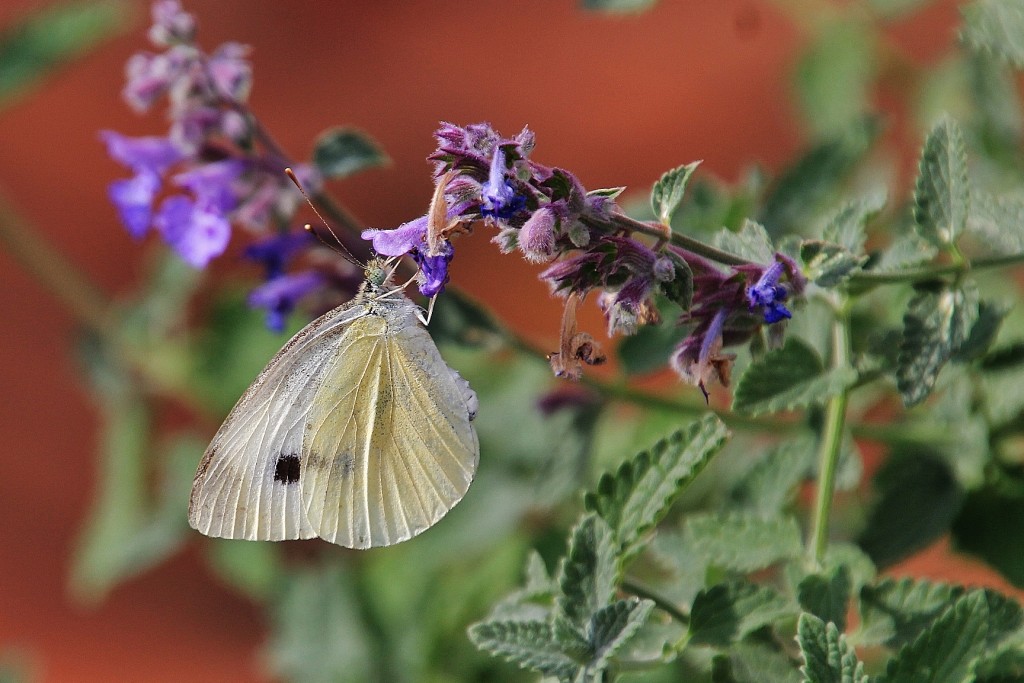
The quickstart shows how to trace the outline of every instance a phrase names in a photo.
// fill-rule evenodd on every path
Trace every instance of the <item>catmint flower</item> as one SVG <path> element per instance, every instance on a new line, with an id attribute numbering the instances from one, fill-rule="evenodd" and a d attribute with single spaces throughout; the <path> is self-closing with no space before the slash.
<path id="1" fill-rule="evenodd" d="M 724 343 L 724 327 L 729 313 L 724 309 L 720 309 L 711 320 L 700 326 L 698 330 L 684 341 L 670 359 L 670 363 L 677 373 L 687 381 L 698 386 L 707 401 L 709 397 L 708 384 L 715 379 L 723 386 L 728 386 L 731 379 L 731 367 L 736 354 L 721 354 Z"/>
<path id="2" fill-rule="evenodd" d="M 746 296 L 751 310 L 761 309 L 765 323 L 772 324 L 792 317 L 791 313 L 782 303 L 788 296 L 787 287 L 777 284 L 784 271 L 783 264 L 776 262 L 767 268 L 757 282 L 747 289 Z"/>
<path id="3" fill-rule="evenodd" d="M 295 308 L 299 300 L 322 286 L 324 282 L 323 275 L 313 271 L 307 271 L 299 273 L 280 275 L 271 279 L 251 292 L 248 299 L 249 305 L 254 308 L 262 308 L 266 310 L 266 326 L 272 331 L 281 332 L 284 328 L 286 318 Z"/>
<path id="4" fill-rule="evenodd" d="M 226 217 L 217 207 L 199 203 L 188 197 L 177 195 L 164 200 L 154 220 L 155 227 L 159 230 L 167 244 L 172 247 L 185 262 L 196 268 L 204 268 L 211 259 L 223 253 L 227 246 L 230 236 L 230 224 Z"/>
<path id="5" fill-rule="evenodd" d="M 152 221 L 153 204 L 162 184 L 161 177 L 165 170 L 179 161 L 182 157 L 180 151 L 164 137 L 147 137 L 131 138 L 112 131 L 102 131 L 101 136 L 112 158 L 133 170 L 136 174 L 133 178 L 114 181 L 109 187 L 109 195 L 117 210 L 121 220 L 132 236 L 138 239 L 146 234 Z"/>
<path id="6" fill-rule="evenodd" d="M 454 254 L 454 248 L 449 241 L 444 241 L 441 245 L 441 253 L 434 255 L 430 255 L 421 249 L 414 249 L 410 253 L 419 268 L 419 290 L 425 297 L 433 297 L 443 292 L 445 287 L 449 280 L 449 266 Z"/>
<path id="7" fill-rule="evenodd" d="M 483 216 L 496 219 L 507 220 L 511 217 L 525 205 L 525 198 L 517 194 L 515 190 L 506 178 L 506 162 L 505 153 L 499 148 L 495 148 L 492 158 L 488 178 L 481 186 L 481 202 L 480 211 Z"/>
<path id="8" fill-rule="evenodd" d="M 246 58 L 249 53 L 249 47 L 242 44 L 228 41 L 217 48 L 207 61 L 206 69 L 212 82 L 212 89 L 219 96 L 234 102 L 243 102 L 247 100 L 252 85 L 252 68 Z"/>
<path id="9" fill-rule="evenodd" d="M 557 224 L 557 218 L 553 209 L 545 207 L 534 212 L 518 232 L 518 246 L 523 253 L 527 261 L 534 263 L 549 261 L 555 256 L 555 231 Z"/>
<path id="10" fill-rule="evenodd" d="M 282 275 L 289 260 L 298 253 L 314 243 L 315 237 L 308 231 L 284 233 L 252 244 L 246 247 L 243 255 L 248 259 L 259 262 L 264 266 L 266 279 L 270 280 Z"/>
<path id="11" fill-rule="evenodd" d="M 184 11 L 179 0 L 158 0 L 152 4 L 151 12 L 153 23 L 149 30 L 148 35 L 151 42 L 158 46 L 169 46 L 179 43 L 189 43 L 194 39 L 195 31 L 195 24 L 194 17 Z"/>

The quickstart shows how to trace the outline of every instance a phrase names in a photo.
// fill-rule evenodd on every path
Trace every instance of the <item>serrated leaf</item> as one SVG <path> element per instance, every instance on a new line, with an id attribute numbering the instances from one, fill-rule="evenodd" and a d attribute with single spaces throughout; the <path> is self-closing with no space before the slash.
<path id="1" fill-rule="evenodd" d="M 377 143 L 365 133 L 357 129 L 340 127 L 327 130 L 318 137 L 313 154 L 313 163 L 326 178 L 342 178 L 367 169 L 388 164 L 390 160 Z"/>
<path id="2" fill-rule="evenodd" d="M 960 598 L 890 662 L 887 669 L 887 683 L 918 683 L 923 680 L 933 683 L 960 683 L 968 680 L 976 658 L 994 648 L 1013 631 L 1021 627 L 1021 607 L 1009 599 L 989 590 L 976 590 Z M 928 675 L 927 679 L 920 678 L 925 671 Z"/>
<path id="3" fill-rule="evenodd" d="M 475 624 L 470 627 L 468 632 L 471 641 L 480 649 L 505 659 L 523 668 L 538 671 L 547 676 L 555 677 L 561 680 L 573 680 L 580 668 L 579 663 L 563 652 L 555 640 L 552 628 L 547 622 L 505 621 L 489 621 Z"/>
<path id="4" fill-rule="evenodd" d="M 651 205 L 660 222 L 665 225 L 670 225 L 672 216 L 682 201 L 687 183 L 690 177 L 702 161 L 696 161 L 678 167 L 664 173 L 654 185 L 651 194 Z"/>
<path id="5" fill-rule="evenodd" d="M 129 8 L 125 3 L 111 0 L 100 0 L 57 4 L 27 16 L 19 22 L 11 24 L 0 35 L 0 103 L 6 103 L 18 93 L 39 80 L 55 68 L 85 53 L 97 44 L 121 31 L 127 24 L 126 17 L 130 15 Z"/>
<path id="6" fill-rule="evenodd" d="M 803 271 L 807 278 L 819 286 L 828 288 L 837 286 L 845 281 L 868 260 L 868 256 L 857 256 L 838 244 L 815 240 L 808 240 L 801 243 L 800 256 L 805 266 Z"/>
<path id="7" fill-rule="evenodd" d="M 992 54 L 1006 62 L 1020 68 L 1024 67 L 1024 5 L 1018 0 L 976 0 L 961 8 L 964 19 L 962 37 L 973 49 Z"/>
<path id="8" fill-rule="evenodd" d="M 967 222 L 968 232 L 977 237 L 980 244 L 992 253 L 1005 254 L 1015 254 L 1024 253 L 1024 230 L 1020 230 L 1024 223 L 1024 198 L 1016 195 L 1005 195 L 999 196 L 976 191 L 972 196 L 971 209 Z"/>
<path id="9" fill-rule="evenodd" d="M 927 241 L 915 235 L 905 235 L 897 238 L 883 251 L 876 262 L 871 264 L 870 272 L 885 273 L 897 272 L 911 266 L 917 265 L 931 260 L 936 256 L 938 249 Z"/>
<path id="10" fill-rule="evenodd" d="M 812 614 L 803 613 L 798 621 L 797 638 L 804 663 L 802 669 L 806 683 L 868 683 L 868 677 L 864 672 L 864 666 L 857 658 L 854 649 L 847 642 L 834 623 L 826 623 Z"/>
<path id="11" fill-rule="evenodd" d="M 717 655 L 712 659 L 711 683 L 800 683 L 803 679 L 795 666 L 784 652 L 761 643 L 739 642 L 732 644 L 727 653 Z"/>
<path id="12" fill-rule="evenodd" d="M 572 531 L 567 555 L 562 565 L 559 580 L 560 594 L 555 601 L 563 615 L 582 629 L 594 613 L 610 604 L 614 594 L 618 576 L 617 549 L 612 531 L 600 516 L 592 514 L 586 516 Z"/>
<path id="13" fill-rule="evenodd" d="M 961 129 L 953 119 L 946 117 L 939 121 L 927 136 L 919 162 L 914 194 L 914 215 L 918 234 L 937 247 L 943 248 L 955 243 L 966 227 L 970 204 L 970 189 L 967 177 L 966 153 Z"/>
<path id="14" fill-rule="evenodd" d="M 879 567 L 888 566 L 924 547 L 947 531 L 956 515 L 963 499 L 963 492 L 948 464 L 935 456 L 911 451 L 892 453 L 874 478 L 873 484 L 876 491 L 876 498 L 869 512 L 867 522 L 857 542 Z"/>
<path id="15" fill-rule="evenodd" d="M 874 585 L 866 585 L 861 588 L 859 599 L 859 607 L 861 618 L 861 631 L 859 641 L 865 644 L 879 643 L 897 649 L 914 640 L 964 592 L 961 587 L 921 580 L 887 578 Z"/>
<path id="16" fill-rule="evenodd" d="M 718 231 L 714 236 L 714 245 L 718 248 L 750 261 L 762 264 L 772 264 L 775 260 L 775 250 L 771 240 L 764 226 L 754 221 L 747 219 L 738 233 L 725 229 Z"/>
<path id="17" fill-rule="evenodd" d="M 593 675 L 603 671 L 611 658 L 630 640 L 645 623 L 654 605 L 650 600 L 627 599 L 617 601 L 595 612 L 589 624 L 588 633 L 593 655 L 587 665 L 586 670 Z"/>
<path id="18" fill-rule="evenodd" d="M 856 380 L 856 371 L 851 368 L 842 368 L 825 371 L 821 361 L 814 349 L 795 337 L 790 337 L 782 348 L 771 351 L 750 365 L 738 381 L 733 400 L 733 410 L 754 415 L 763 413 L 791 410 L 820 402 L 846 389 Z"/>
<path id="19" fill-rule="evenodd" d="M 842 19 L 824 27 L 801 57 L 796 67 L 796 87 L 806 120 L 817 134 L 826 135 L 844 131 L 868 112 L 868 89 L 874 72 L 873 37 L 869 26 L 844 15 Z"/>
<path id="20" fill-rule="evenodd" d="M 847 610 L 852 586 L 850 571 L 846 566 L 840 566 L 828 574 L 812 574 L 805 577 L 798 585 L 798 602 L 804 610 L 825 622 L 830 622 L 836 625 L 840 632 L 845 631 Z"/>
<path id="21" fill-rule="evenodd" d="M 788 517 L 764 519 L 748 514 L 731 512 L 690 514 L 684 522 L 684 533 L 691 547 L 707 559 L 710 564 L 724 569 L 747 573 L 769 566 L 779 561 L 800 555 L 802 548 L 800 528 L 795 519 Z"/>
<path id="22" fill-rule="evenodd" d="M 691 643 L 723 647 L 764 626 L 772 624 L 779 619 L 795 615 L 798 611 L 797 607 L 775 591 L 767 587 L 747 582 L 720 583 L 698 593 L 691 608 L 689 633 Z"/>
<path id="23" fill-rule="evenodd" d="M 636 552 L 639 540 L 663 518 L 672 502 L 694 479 L 724 443 L 728 433 L 723 423 L 716 416 L 708 415 L 685 429 L 679 430 L 620 466 L 615 474 L 607 473 L 600 478 L 596 491 L 588 493 L 585 498 L 585 508 L 595 512 L 609 524 L 625 558 Z"/>
<path id="24" fill-rule="evenodd" d="M 622 14 L 637 13 L 645 11 L 655 4 L 658 0 L 580 0 L 583 8 L 587 10 L 602 12 L 610 14 Z"/>
<path id="25" fill-rule="evenodd" d="M 858 255 L 863 253 L 865 238 L 865 226 L 868 220 L 882 209 L 887 201 L 884 191 L 876 194 L 849 202 L 841 207 L 833 216 L 826 225 L 823 231 L 822 236 L 825 241 L 840 245 L 853 254 Z"/>
<path id="26" fill-rule="evenodd" d="M 924 401 L 933 388 L 939 372 L 952 355 L 967 339 L 970 331 L 978 317 L 978 294 L 976 289 L 968 283 L 961 288 L 955 289 L 944 288 L 937 292 L 920 291 L 912 298 L 904 315 L 904 329 L 898 358 L 897 385 L 906 407 L 910 407 Z"/>

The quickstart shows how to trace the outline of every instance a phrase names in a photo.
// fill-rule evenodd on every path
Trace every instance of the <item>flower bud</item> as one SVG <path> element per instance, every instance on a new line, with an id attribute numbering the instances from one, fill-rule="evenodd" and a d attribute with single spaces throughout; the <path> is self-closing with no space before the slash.
<path id="1" fill-rule="evenodd" d="M 554 257 L 556 217 L 553 211 L 546 207 L 535 211 L 522 227 L 519 233 L 519 247 L 528 261 L 535 263 L 550 261 Z"/>

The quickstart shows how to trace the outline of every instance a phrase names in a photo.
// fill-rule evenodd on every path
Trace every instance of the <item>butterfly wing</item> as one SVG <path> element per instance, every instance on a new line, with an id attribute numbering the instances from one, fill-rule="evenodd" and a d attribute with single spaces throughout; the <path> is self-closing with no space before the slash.
<path id="1" fill-rule="evenodd" d="M 363 306 L 342 306 L 318 318 L 297 333 L 270 362 L 234 407 L 206 450 L 194 480 L 189 507 L 189 521 L 192 527 L 209 536 L 253 540 L 279 540 L 314 537 L 316 532 L 306 519 L 298 482 L 303 468 L 302 435 L 308 412 L 327 366 L 333 361 L 351 322 L 366 314 Z"/>
<path id="2" fill-rule="evenodd" d="M 425 329 L 416 324 L 412 303 L 404 299 L 382 315 L 368 315 L 352 323 L 313 403 L 303 447 L 309 460 L 301 485 L 307 519 L 320 538 L 348 547 L 361 548 L 390 545 L 411 538 L 437 522 L 464 496 L 476 472 L 480 446 L 470 421 L 475 414 L 475 397 L 466 383 L 446 365 Z"/>

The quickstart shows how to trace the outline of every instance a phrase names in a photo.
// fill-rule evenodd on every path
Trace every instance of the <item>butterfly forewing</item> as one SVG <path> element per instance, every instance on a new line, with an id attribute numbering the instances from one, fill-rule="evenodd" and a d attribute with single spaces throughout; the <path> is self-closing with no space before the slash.
<path id="1" fill-rule="evenodd" d="M 475 473 L 480 449 L 471 423 L 471 409 L 460 381 L 444 362 L 426 331 L 415 322 L 412 303 L 404 299 L 388 303 L 378 315 L 364 316 L 350 325 L 310 409 L 303 447 L 309 458 L 301 484 L 307 519 L 319 537 L 347 547 L 360 548 L 389 545 L 405 540 L 433 525 L 464 496 Z"/>
<path id="2" fill-rule="evenodd" d="M 297 334 L 272 360 L 235 406 L 207 449 L 196 474 L 189 505 L 189 521 L 194 528 L 210 536 L 254 540 L 279 540 L 314 537 L 316 532 L 306 519 L 299 483 L 303 467 L 302 437 L 308 411 L 327 368 L 334 360 L 350 323 L 366 314 L 364 308 L 356 306 L 338 308 L 317 319 Z"/>

